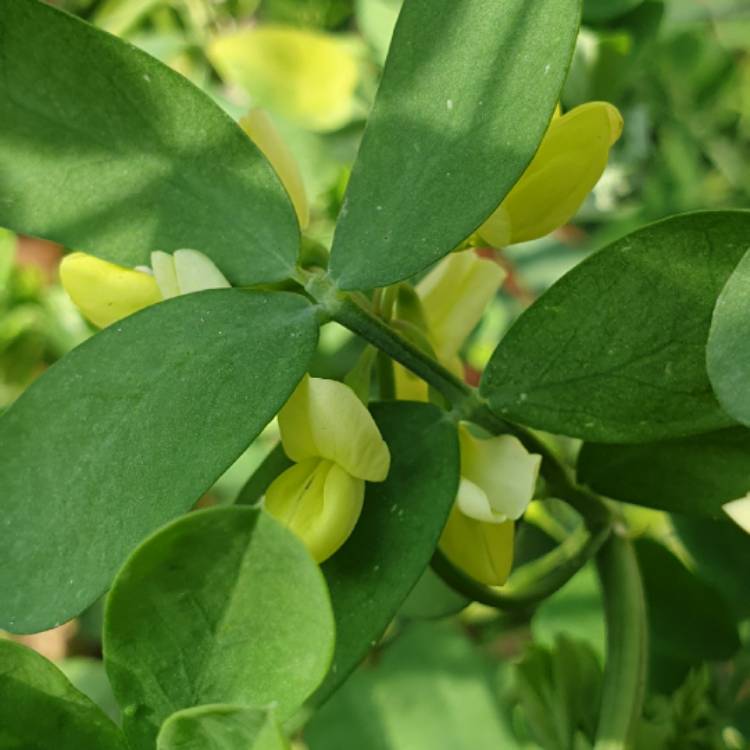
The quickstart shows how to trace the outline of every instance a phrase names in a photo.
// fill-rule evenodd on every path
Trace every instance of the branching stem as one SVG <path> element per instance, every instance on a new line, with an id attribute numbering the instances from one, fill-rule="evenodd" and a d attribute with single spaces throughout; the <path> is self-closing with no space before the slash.
<path id="1" fill-rule="evenodd" d="M 320 273 L 310 273 L 300 279 L 309 295 L 323 308 L 328 316 L 357 334 L 406 367 L 442 394 L 449 401 L 455 418 L 472 422 L 493 434 L 514 434 L 527 449 L 542 456 L 542 470 L 551 494 L 567 502 L 582 515 L 588 528 L 595 534 L 611 522 L 611 511 L 598 496 L 579 486 L 573 480 L 569 470 L 545 442 L 525 427 L 503 420 L 493 413 L 485 399 L 473 388 L 442 366 L 437 360 L 414 345 L 351 296 L 340 292 L 328 277 Z"/>

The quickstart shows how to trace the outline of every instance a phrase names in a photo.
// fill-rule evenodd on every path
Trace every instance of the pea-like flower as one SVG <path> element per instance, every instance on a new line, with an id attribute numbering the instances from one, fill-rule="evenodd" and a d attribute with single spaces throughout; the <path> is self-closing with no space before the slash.
<path id="1" fill-rule="evenodd" d="M 497 248 L 542 237 L 568 222 L 572 218 L 601 176 L 606 166 L 611 146 L 619 139 L 623 128 L 623 119 L 617 108 L 607 102 L 590 102 L 574 108 L 562 116 L 553 118 L 537 152 L 522 176 L 499 206 L 479 229 L 478 234 L 487 243 Z"/>
<path id="2" fill-rule="evenodd" d="M 60 266 L 60 281 L 71 299 L 85 317 L 96 326 L 102 328 L 155 303 L 178 295 L 209 289 L 230 287 L 229 283 L 213 262 L 204 254 L 194 250 L 182 249 L 170 254 L 159 251 L 151 253 L 152 269 L 144 267 L 133 269 L 121 266 L 82 252 L 75 252 L 65 257 Z"/>
<path id="3" fill-rule="evenodd" d="M 362 511 L 366 481 L 377 482 L 386 479 L 390 464 L 390 453 L 370 413 L 349 387 L 336 381 L 305 376 L 280 412 L 278 418 L 282 442 L 286 455 L 296 463 L 275 479 L 268 489 L 264 501 L 265 509 L 295 533 L 306 545 L 317 562 L 322 562 L 336 552 L 351 534 Z"/>
<path id="4" fill-rule="evenodd" d="M 457 498 L 439 543 L 440 549 L 453 564 L 477 580 L 490 585 L 502 585 L 509 575 L 513 558 L 514 521 L 521 517 L 533 497 L 541 461 L 541 456 L 528 453 L 518 439 L 512 436 L 504 435 L 483 439 L 474 436 L 465 425 L 459 425 L 461 476 Z"/>

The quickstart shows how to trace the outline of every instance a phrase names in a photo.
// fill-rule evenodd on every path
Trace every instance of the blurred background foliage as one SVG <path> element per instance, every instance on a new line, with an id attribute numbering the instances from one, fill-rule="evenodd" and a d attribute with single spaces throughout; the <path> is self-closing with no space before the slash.
<path id="1" fill-rule="evenodd" d="M 476 379 L 507 326 L 539 293 L 593 249 L 645 223 L 685 210 L 750 206 L 750 3 L 740 0 L 585 0 L 584 23 L 562 99 L 564 110 L 593 99 L 610 100 L 622 110 L 626 127 L 604 175 L 573 223 L 547 238 L 508 249 L 501 259 L 510 277 L 465 348 L 469 379 Z M 363 750 L 413 750 L 463 747 L 576 750 L 591 748 L 602 676 L 604 635 L 601 598 L 594 569 L 586 569 L 535 611 L 508 616 L 461 599 L 428 570 L 381 644 L 347 684 L 310 723 L 300 741 L 314 750 L 348 746 L 353 742 Z M 367 115 L 371 106 L 401 0 L 59 0 L 55 4 L 148 51 L 207 91 L 232 117 L 241 118 L 252 104 L 266 108 L 299 162 L 313 211 L 307 245 L 328 244 Z M 750 747 L 750 539 L 729 524 L 700 522 L 632 507 L 623 509 L 637 542 L 650 612 L 650 677 L 646 711 L 636 742 L 637 750 L 739 750 Z M 8 406 L 45 368 L 92 333 L 57 285 L 56 268 L 64 248 L 0 230 L 0 410 Z M 25 640 L 59 662 L 73 681 L 111 712 L 116 711 L 99 657 L 100 607 L 95 607 L 75 623 Z M 573 521 L 563 505 L 552 501 L 528 514 L 518 536 L 517 560 L 531 559 L 570 531 Z M 344 330 L 330 323 L 324 330 L 314 374 L 341 379 L 355 363 L 362 346 Z M 272 425 L 205 498 L 205 503 L 230 502 L 277 438 Z"/>

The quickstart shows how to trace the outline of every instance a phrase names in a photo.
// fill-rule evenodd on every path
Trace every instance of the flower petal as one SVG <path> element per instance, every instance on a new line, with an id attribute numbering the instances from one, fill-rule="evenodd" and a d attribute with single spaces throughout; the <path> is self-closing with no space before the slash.
<path id="1" fill-rule="evenodd" d="M 463 476 L 460 480 L 459 488 L 456 500 L 456 504 L 463 514 L 475 520 L 487 523 L 500 523 L 508 520 L 506 514 L 498 514 L 493 510 L 486 493 L 478 486 Z"/>
<path id="2" fill-rule="evenodd" d="M 510 521 L 499 523 L 484 523 L 469 517 L 462 512 L 456 504 L 452 510 L 440 540 L 439 547 L 451 563 L 478 581 L 493 586 L 499 586 L 505 583 L 510 573 L 513 557 L 514 523 Z"/>
<path id="3" fill-rule="evenodd" d="M 750 495 L 725 503 L 722 507 L 725 513 L 739 526 L 745 531 L 750 534 Z"/>
<path id="4" fill-rule="evenodd" d="M 517 519 L 521 516 L 532 499 L 541 462 L 539 455 L 529 453 L 517 438 L 509 435 L 504 435 L 483 439 L 474 437 L 465 425 L 460 425 L 459 434 L 461 457 L 461 476 L 476 485 L 486 494 L 494 516 Z"/>
<path id="5" fill-rule="evenodd" d="M 212 289 L 229 288 L 230 284 L 211 259 L 199 251 L 188 249 L 180 249 L 173 252 L 174 265 L 178 286 L 181 294 L 185 294 Z"/>
<path id="6" fill-rule="evenodd" d="M 390 461 L 390 453 L 370 413 L 349 387 L 337 381 L 305 376 L 278 415 L 279 425 L 285 451 L 292 460 L 301 461 L 315 457 L 321 457 L 337 463 L 352 476 L 369 481 L 382 481 L 387 477 Z"/>
<path id="7" fill-rule="evenodd" d="M 305 544 L 316 562 L 320 563 L 335 553 L 349 537 L 361 513 L 364 495 L 364 481 L 353 477 L 334 463 L 320 459 L 311 459 L 294 465 L 281 474 L 269 487 L 264 502 L 264 508 L 300 538 Z"/>
<path id="8" fill-rule="evenodd" d="M 338 129 L 349 121 L 355 112 L 355 92 L 360 76 L 358 62 L 350 46 L 337 35 L 284 25 L 268 24 L 244 28 L 216 38 L 208 45 L 207 54 L 223 78 L 244 88 L 256 102 L 307 129 L 318 131 L 328 131 Z"/>
<path id="9" fill-rule="evenodd" d="M 297 163 L 292 154 L 276 129 L 267 113 L 262 108 L 253 108 L 245 117 L 240 120 L 240 125 L 268 160 L 276 172 L 288 194 L 295 209 L 301 229 L 307 228 L 309 221 L 309 206 L 301 174 Z"/>
<path id="10" fill-rule="evenodd" d="M 479 322 L 487 305 L 497 292 L 506 275 L 505 271 L 493 260 L 481 257 L 470 251 L 450 253 L 416 286 L 421 299 L 431 338 L 441 361 L 450 360 L 457 355 L 464 341 Z"/>
<path id="11" fill-rule="evenodd" d="M 154 276 L 164 299 L 169 299 L 179 295 L 180 291 L 177 279 L 173 255 L 160 251 L 155 251 L 151 253 L 151 265 Z"/>
<path id="12" fill-rule="evenodd" d="M 393 368 L 394 368 L 395 390 L 397 398 L 401 400 L 424 402 L 429 402 L 429 387 L 427 383 L 419 377 L 398 363 L 394 363 Z"/>
<path id="13" fill-rule="evenodd" d="M 121 266 L 81 252 L 76 252 L 64 257 L 60 266 L 60 281 L 73 302 L 85 317 L 98 327 L 105 327 L 137 311 L 162 300 L 162 296 L 156 281 L 150 274 Z"/>

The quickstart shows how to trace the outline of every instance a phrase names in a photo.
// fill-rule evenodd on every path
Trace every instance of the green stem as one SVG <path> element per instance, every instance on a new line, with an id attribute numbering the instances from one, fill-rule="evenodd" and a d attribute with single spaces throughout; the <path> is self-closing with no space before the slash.
<path id="1" fill-rule="evenodd" d="M 630 750 L 635 727 L 641 714 L 645 689 L 647 644 L 647 626 L 645 600 L 638 562 L 631 543 L 622 533 L 613 533 L 600 551 L 597 558 L 598 570 L 603 592 L 607 634 L 607 651 L 600 713 L 594 750 Z"/>
<path id="2" fill-rule="evenodd" d="M 398 361 L 443 394 L 457 411 L 464 412 L 473 401 L 473 393 L 471 388 L 441 365 L 429 355 L 412 344 L 380 319 L 376 317 L 348 297 L 344 297 L 329 313 L 333 319 L 364 338 L 390 357 Z"/>
<path id="3" fill-rule="evenodd" d="M 395 377 L 393 365 L 393 360 L 379 350 L 377 358 L 378 389 L 380 400 L 394 400 L 396 397 Z"/>
<path id="4" fill-rule="evenodd" d="M 554 593 L 567 583 L 599 550 L 611 533 L 608 525 L 600 528 L 593 534 L 582 528 L 573 533 L 561 544 L 548 553 L 522 566 L 513 572 L 507 584 L 501 588 L 494 588 L 483 584 L 471 578 L 454 566 L 438 549 L 433 557 L 432 566 L 435 571 L 449 586 L 473 600 L 503 610 L 527 610 Z"/>

